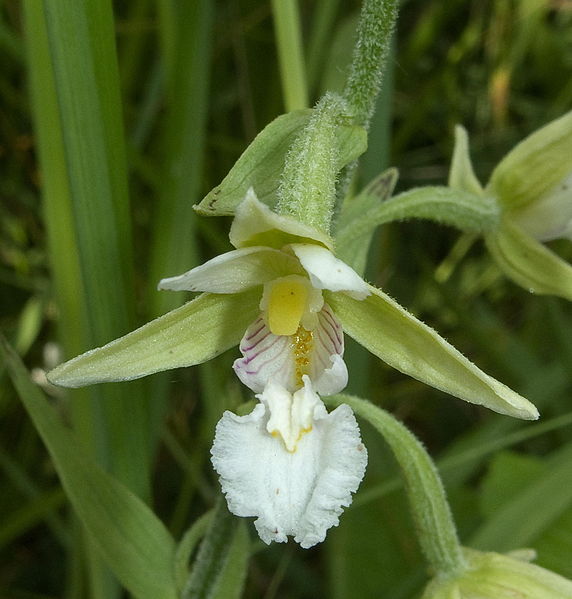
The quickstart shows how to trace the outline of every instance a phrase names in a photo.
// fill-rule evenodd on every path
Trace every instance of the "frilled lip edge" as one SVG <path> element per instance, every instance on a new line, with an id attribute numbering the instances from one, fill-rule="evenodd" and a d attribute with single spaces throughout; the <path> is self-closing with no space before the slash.
<path id="1" fill-rule="evenodd" d="M 211 452 L 213 465 L 218 474 L 230 511 L 237 516 L 256 517 L 255 526 L 260 537 L 265 543 L 286 542 L 289 535 L 304 548 L 309 548 L 324 540 L 328 529 L 338 524 L 343 508 L 348 506 L 364 475 L 367 462 L 367 452 L 361 440 L 358 424 L 350 407 L 343 404 L 328 414 L 320 399 L 315 407 L 313 429 L 302 436 L 294 453 L 288 452 L 279 438 L 274 437 L 267 432 L 268 410 L 262 402 L 249 414 L 241 417 L 226 411 L 217 425 L 214 443 Z"/>

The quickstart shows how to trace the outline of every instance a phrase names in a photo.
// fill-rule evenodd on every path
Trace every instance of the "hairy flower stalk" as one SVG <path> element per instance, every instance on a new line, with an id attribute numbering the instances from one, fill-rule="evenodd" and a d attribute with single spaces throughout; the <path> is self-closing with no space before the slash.
<path id="1" fill-rule="evenodd" d="M 457 534 L 455 525 L 440 476 L 431 458 L 423 446 L 409 430 L 391 414 L 364 400 L 356 397 L 340 394 L 328 400 L 328 404 L 336 405 L 342 402 L 349 405 L 357 415 L 367 420 L 384 438 L 390 447 L 401 469 L 419 541 L 423 552 L 434 572 L 440 576 L 449 576 L 458 575 L 466 569 L 466 563 Z"/>
<path id="2" fill-rule="evenodd" d="M 362 6 L 350 71 L 343 93 L 344 97 L 347 101 L 355 124 L 363 127 L 368 131 L 370 122 L 381 87 L 392 36 L 397 18 L 398 6 L 397 0 L 365 0 Z M 337 192 L 338 199 L 343 201 L 358 162 L 354 161 L 344 168 L 341 174 Z"/>
<path id="3" fill-rule="evenodd" d="M 350 73 L 343 94 L 350 106 L 356 124 L 363 126 L 367 129 L 374 110 L 377 96 L 381 88 L 384 70 L 397 17 L 397 0 L 364 0 L 357 32 L 357 42 L 354 49 Z"/>
<path id="4" fill-rule="evenodd" d="M 349 121 L 347 105 L 342 97 L 332 93 L 326 93 L 317 104 L 309 122 L 294 142 L 287 155 L 278 193 L 277 211 L 281 214 L 286 214 L 318 230 L 329 233 L 335 198 L 335 190 L 338 167 L 338 143 L 335 130 L 343 123 Z"/>

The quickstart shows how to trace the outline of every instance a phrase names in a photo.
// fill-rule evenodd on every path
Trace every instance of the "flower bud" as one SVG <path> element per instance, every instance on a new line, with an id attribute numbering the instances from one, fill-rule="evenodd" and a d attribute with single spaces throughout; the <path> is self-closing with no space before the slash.
<path id="1" fill-rule="evenodd" d="M 572 581 L 541 567 L 527 562 L 534 556 L 534 552 L 520 551 L 505 555 L 494 553 L 484 553 L 468 549 L 464 552 L 468 564 L 467 569 L 456 577 L 446 579 L 437 577 L 429 583 L 421 599 L 570 599 L 572 595 Z"/>

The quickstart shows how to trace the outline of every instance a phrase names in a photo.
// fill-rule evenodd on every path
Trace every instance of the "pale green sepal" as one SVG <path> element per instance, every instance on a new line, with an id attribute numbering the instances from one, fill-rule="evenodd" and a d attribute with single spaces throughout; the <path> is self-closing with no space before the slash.
<path id="1" fill-rule="evenodd" d="M 0 353 L 21 399 L 35 426 L 51 454 L 54 464 L 67 495 L 97 549 L 123 585 L 138 599 L 176 599 L 177 595 L 173 565 L 175 550 L 174 541 L 162 523 L 144 503 L 124 486 L 100 468 L 68 429 L 62 424 L 37 387 L 31 381 L 23 364 L 0 335 Z"/>
<path id="2" fill-rule="evenodd" d="M 221 294 L 238 293 L 277 278 L 292 274 L 305 274 L 299 263 L 294 257 L 276 249 L 272 249 L 268 247 L 255 246 L 235 250 L 222 254 L 191 270 L 179 276 L 162 279 L 157 288 L 177 291 L 208 292 Z"/>
<path id="3" fill-rule="evenodd" d="M 523 230 L 539 241 L 548 241 L 560 238 L 567 238 L 572 239 L 572 171 L 549 192 L 523 208 L 507 211 L 507 218 L 509 218 Z"/>
<path id="4" fill-rule="evenodd" d="M 486 189 L 487 192 L 493 194 L 507 208 L 523 207 L 539 199 L 558 185 L 572 170 L 572 110 L 566 114 L 531 134 L 508 153 L 495 168 Z"/>
<path id="5" fill-rule="evenodd" d="M 572 267 L 544 245 L 533 238 L 509 221 L 505 220 L 496 232 L 485 236 L 485 240 L 490 253 L 498 265 L 509 278 L 530 292 L 545 295 L 555 295 L 572 301 Z"/>
<path id="6" fill-rule="evenodd" d="M 455 142 L 448 182 L 449 187 L 478 195 L 482 195 L 484 191 L 474 172 L 470 156 L 468 134 L 465 128 L 460 125 L 455 125 Z"/>
<path id="7" fill-rule="evenodd" d="M 484 553 L 465 548 L 464 552 L 468 565 L 468 569 L 457 577 L 436 577 L 425 589 L 422 599 L 569 599 L 572 595 L 572 581 L 544 568 L 513 557 L 492 552 Z"/>
<path id="8" fill-rule="evenodd" d="M 320 244 L 331 250 L 333 249 L 333 240 L 327 235 L 289 216 L 276 213 L 260 201 L 253 189 L 249 188 L 244 198 L 236 209 L 236 214 L 230 229 L 229 238 L 233 246 L 237 248 L 252 246 L 266 246 L 272 248 L 279 249 L 286 245 L 294 243 L 306 243 L 310 241 Z"/>
<path id="9" fill-rule="evenodd" d="M 209 216 L 232 215 L 250 187 L 254 188 L 261 201 L 270 206 L 274 206 L 277 201 L 277 192 L 287 152 L 299 134 L 308 123 L 313 112 L 312 109 L 294 111 L 277 117 L 259 133 L 241 156 L 221 183 L 212 190 L 195 208 L 199 214 Z M 344 125 L 337 128 L 336 134 L 338 141 L 338 170 L 357 159 L 367 149 L 367 133 L 363 128 L 352 125 Z"/>
<path id="10" fill-rule="evenodd" d="M 432 329 L 417 319 L 392 299 L 377 288 L 370 286 L 371 294 L 362 301 L 357 301 L 342 293 L 325 293 L 327 301 L 342 324 L 344 330 L 360 344 L 391 366 L 429 385 L 474 404 L 482 405 L 499 413 L 529 420 L 538 419 L 538 411 L 532 403 L 482 371 Z"/>
<path id="11" fill-rule="evenodd" d="M 198 364 L 211 359 L 238 343 L 247 327 L 259 314 L 260 289 L 253 289 L 240 294 L 224 295 L 204 294 L 176 309 L 146 324 L 134 331 L 99 348 L 91 350 L 59 366 L 48 373 L 48 379 L 54 384 L 66 387 L 79 387 L 96 383 L 136 379 L 159 371 Z"/>
<path id="12" fill-rule="evenodd" d="M 360 245 L 363 239 L 368 239 L 377 226 L 394 221 L 412 219 L 426 219 L 442 224 L 456 227 L 463 231 L 482 233 L 497 227 L 500 219 L 500 209 L 493 198 L 447 187 L 432 187 L 428 186 L 409 190 L 373 207 L 355 218 L 339 231 L 336 237 L 337 254 L 345 261 L 353 265 L 353 261 L 360 255 Z"/>

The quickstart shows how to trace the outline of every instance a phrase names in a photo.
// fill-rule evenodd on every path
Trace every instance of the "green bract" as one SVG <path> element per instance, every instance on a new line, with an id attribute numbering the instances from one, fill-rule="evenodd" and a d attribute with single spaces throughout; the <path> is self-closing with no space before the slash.
<path id="1" fill-rule="evenodd" d="M 572 581 L 543 568 L 530 563 L 524 558 L 531 557 L 530 552 L 520 552 L 509 555 L 503 555 L 496 553 L 482 553 L 477 551 L 466 549 L 464 553 L 468 564 L 466 571 L 456 577 L 435 578 L 426 589 L 421 599 L 569 599 L 572 595 Z"/>
<path id="2" fill-rule="evenodd" d="M 494 170 L 486 187 L 482 188 L 474 174 L 469 155 L 467 132 L 461 127 L 456 128 L 456 140 L 449 179 L 449 187 L 481 197 L 493 198 L 502 214 L 498 225 L 488 228 L 484 234 L 486 244 L 495 261 L 507 276 L 530 292 L 558 296 L 572 300 L 572 267 L 540 242 L 570 236 L 572 232 L 572 111 L 529 136 L 504 157 Z"/>
<path id="3" fill-rule="evenodd" d="M 272 207 L 278 200 L 278 187 L 288 151 L 298 136 L 311 120 L 314 110 L 308 109 L 294 111 L 277 117 L 262 130 L 244 152 L 220 184 L 213 189 L 195 208 L 199 214 L 208 216 L 233 215 L 237 206 L 245 196 L 248 189 L 252 187 L 256 190 L 258 198 L 264 203 Z M 361 127 L 348 123 L 337 126 L 336 135 L 338 142 L 338 170 L 357 159 L 367 149 L 367 132 Z"/>
<path id="4" fill-rule="evenodd" d="M 210 359 L 238 342 L 242 334 L 263 310 L 258 303 L 263 297 L 263 286 L 274 279 L 302 272 L 309 277 L 314 287 L 320 289 L 345 331 L 376 355 L 395 368 L 441 390 L 498 412 L 524 419 L 536 419 L 539 413 L 532 404 L 479 369 L 436 333 L 409 313 L 381 291 L 368 285 L 332 254 L 321 241 L 324 236 L 286 215 L 278 215 L 257 199 L 252 190 L 239 206 L 231 230 L 231 240 L 237 249 L 217 257 L 189 272 L 162 282 L 163 288 L 210 291 L 180 308 L 101 348 L 90 351 L 58 367 L 49 374 L 50 381 L 63 386 L 77 386 L 99 382 L 136 378 L 161 370 L 198 363 Z M 253 239 L 265 240 L 266 246 L 254 245 Z M 350 292 L 356 285 L 364 292 Z"/>

